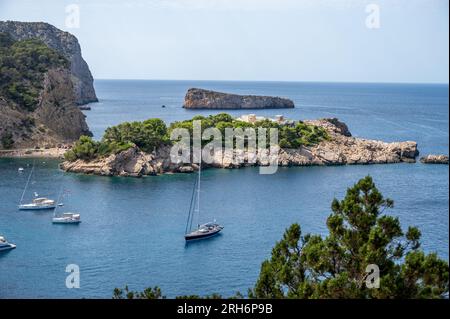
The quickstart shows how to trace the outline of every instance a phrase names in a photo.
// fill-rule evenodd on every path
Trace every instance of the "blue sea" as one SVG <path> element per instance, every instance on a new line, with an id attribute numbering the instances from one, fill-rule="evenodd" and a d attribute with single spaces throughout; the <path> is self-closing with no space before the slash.
<path id="1" fill-rule="evenodd" d="M 422 230 L 422 248 L 449 260 L 449 173 L 447 165 L 403 164 L 281 168 L 274 175 L 260 175 L 257 168 L 205 170 L 202 175 L 202 221 L 215 219 L 225 227 L 220 236 L 186 245 L 183 237 L 195 174 L 179 174 L 140 178 L 101 177 L 64 173 L 58 169 L 58 160 L 40 159 L 35 161 L 35 172 L 25 198 L 31 198 L 33 191 L 56 198 L 61 187 L 70 191 L 64 203 L 66 209 L 80 212 L 83 218 L 80 226 L 51 224 L 52 212 L 18 212 L 17 208 L 33 159 L 0 159 L 0 233 L 18 246 L 16 250 L 0 254 L 0 298 L 111 298 L 114 288 L 128 286 L 132 291 L 158 285 L 166 296 L 219 293 L 228 297 L 239 291 L 245 295 L 257 278 L 262 261 L 270 256 L 271 249 L 287 227 L 297 221 L 305 232 L 327 235 L 325 222 L 330 213 L 330 203 L 334 197 L 342 198 L 347 188 L 369 173 L 383 194 L 395 200 L 395 207 L 387 213 L 399 217 L 403 227 L 416 224 Z M 280 114 L 293 119 L 336 117 L 345 122 L 354 136 L 391 141 L 417 140 L 421 155 L 432 153 L 449 153 L 449 85 L 261 82 L 164 81 L 96 80 L 95 86 L 100 102 L 91 104 L 92 110 L 86 111 L 87 121 L 96 138 L 100 138 L 107 127 L 126 121 L 138 121 L 153 117 L 162 118 L 167 122 L 216 113 L 210 110 L 186 110 L 181 107 L 186 90 L 192 86 L 234 93 L 284 96 L 292 99 L 297 108 L 282 110 L 251 110 L 258 115 L 269 116 Z M 67 264 L 77 264 L 80 270 L 80 288 L 66 288 Z M 235 116 L 249 111 L 229 111 Z M 19 167 L 25 167 L 23 174 L 18 172 Z"/>

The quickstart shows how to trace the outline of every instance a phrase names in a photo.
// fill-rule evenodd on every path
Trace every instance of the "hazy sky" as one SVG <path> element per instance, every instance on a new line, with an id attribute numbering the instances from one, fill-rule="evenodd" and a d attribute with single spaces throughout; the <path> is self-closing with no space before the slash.
<path id="1" fill-rule="evenodd" d="M 166 79 L 240 80 L 320 81 L 373 82 L 449 82 L 449 31 L 448 0 L 359 0 L 188 0 L 69 0 L 0 0 L 0 20 L 45 21 L 76 35 L 80 42 L 84 58 L 88 63 L 95 78 Z M 66 24 L 66 7 L 70 4 L 78 4 L 80 11 L 79 28 L 69 28 Z M 366 6 L 373 3 L 379 6 L 379 28 L 368 28 Z"/>

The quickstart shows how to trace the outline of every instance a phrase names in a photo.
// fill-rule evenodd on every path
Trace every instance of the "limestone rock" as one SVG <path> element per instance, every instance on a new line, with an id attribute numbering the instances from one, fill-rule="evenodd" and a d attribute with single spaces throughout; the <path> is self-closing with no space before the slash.
<path id="1" fill-rule="evenodd" d="M 449 164 L 449 157 L 446 155 L 435 155 L 431 154 L 420 158 L 420 162 L 426 164 Z"/>
<path id="2" fill-rule="evenodd" d="M 230 94 L 196 88 L 190 88 L 186 94 L 183 107 L 190 109 L 268 109 L 272 108 L 276 109 L 281 108 L 294 108 L 294 103 L 290 100 L 285 98 L 265 96 L 245 95 Z"/>

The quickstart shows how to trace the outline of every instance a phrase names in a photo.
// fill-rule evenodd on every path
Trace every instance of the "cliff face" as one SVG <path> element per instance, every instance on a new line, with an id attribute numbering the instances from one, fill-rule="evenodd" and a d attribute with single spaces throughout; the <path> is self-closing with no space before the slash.
<path id="1" fill-rule="evenodd" d="M 285 98 L 264 96 L 244 95 L 230 94 L 195 88 L 192 88 L 187 91 L 183 107 L 190 109 L 267 109 L 272 108 L 276 109 L 281 108 L 294 108 L 294 103 L 290 100 Z"/>
<path id="2" fill-rule="evenodd" d="M 323 119 L 304 122 L 322 127 L 327 130 L 331 138 L 311 147 L 302 147 L 298 149 L 280 149 L 278 155 L 278 166 L 338 165 L 355 164 L 381 164 L 405 162 L 414 162 L 418 154 L 417 143 L 412 141 L 387 143 L 380 141 L 363 139 L 352 137 L 346 125 L 336 119 Z M 73 162 L 63 162 L 61 166 L 64 170 L 72 172 L 110 176 L 113 175 L 138 177 L 144 175 L 154 175 L 166 173 L 185 173 L 192 172 L 198 169 L 197 164 L 173 163 L 170 159 L 170 146 L 159 148 L 155 154 L 147 154 L 141 151 L 137 147 L 131 148 L 118 154 L 88 162 L 81 160 L 77 160 Z M 214 156 L 213 163 L 201 164 L 205 167 L 228 168 L 237 168 L 247 166 L 266 166 L 270 162 L 257 159 L 253 163 L 237 161 L 224 153 Z M 245 152 L 239 153 L 235 151 L 234 156 L 248 158 Z"/>
<path id="3" fill-rule="evenodd" d="M 67 59 L 38 40 L 31 40 L 15 41 L 8 34 L 0 33 L 0 90 L 0 149 L 6 149 L 36 147 L 51 147 L 63 143 L 71 143 L 82 135 L 90 135 L 90 133 L 83 114 L 76 104 L 71 73 Z"/>
<path id="4" fill-rule="evenodd" d="M 93 78 L 86 62 L 82 57 L 80 46 L 76 37 L 69 33 L 58 29 L 50 24 L 39 22 L 32 22 L 0 21 L 0 33 L 7 33 L 17 40 L 23 40 L 36 38 L 42 41 L 49 47 L 65 56 L 70 61 L 71 79 L 75 96 L 75 102 L 79 105 L 98 101 L 93 85 Z"/>
<path id="5" fill-rule="evenodd" d="M 50 147 L 62 143 L 70 143 L 77 139 L 82 135 L 89 135 L 91 134 L 86 123 L 84 114 L 82 113 L 74 102 L 73 88 L 71 79 L 70 70 L 60 68 L 48 70 L 44 76 L 43 87 L 39 97 L 39 102 L 35 110 L 31 111 L 25 111 L 13 103 L 0 96 L 0 134 L 2 137 L 6 133 L 10 134 L 10 137 L 13 142 L 12 148 L 41 147 Z M 2 143 L 0 143 L 0 149 L 2 149 Z"/>

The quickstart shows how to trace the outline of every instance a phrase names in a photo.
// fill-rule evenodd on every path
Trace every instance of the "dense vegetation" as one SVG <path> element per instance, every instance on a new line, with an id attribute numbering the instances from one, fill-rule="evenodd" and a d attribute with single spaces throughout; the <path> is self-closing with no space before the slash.
<path id="1" fill-rule="evenodd" d="M 420 231 L 415 227 L 410 227 L 403 233 L 398 219 L 384 214 L 385 209 L 393 208 L 393 201 L 383 197 L 376 187 L 371 177 L 367 176 L 348 189 L 345 198 L 341 201 L 334 199 L 331 205 L 332 212 L 326 221 L 329 233 L 326 237 L 308 234 L 303 235 L 299 224 L 294 224 L 287 229 L 281 241 L 277 242 L 272 251 L 271 258 L 262 263 L 260 274 L 254 287 L 249 290 L 249 298 L 399 298 L 405 299 L 414 298 L 442 298 L 448 296 L 449 286 L 449 263 L 441 259 L 435 253 L 425 254 L 420 248 Z M 114 290 L 114 298 L 147 298 L 162 297 L 161 290 L 156 287 L 145 290 L 143 294 L 119 289 Z M 370 263 L 379 266 L 379 288 L 366 284 L 375 284 L 366 268 Z"/>
<path id="2" fill-rule="evenodd" d="M 143 122 L 124 123 L 107 129 L 101 141 L 94 141 L 91 137 L 83 136 L 75 143 L 71 150 L 65 152 L 65 159 L 69 161 L 73 161 L 77 159 L 90 160 L 95 158 L 117 153 L 125 150 L 135 145 L 146 152 L 151 152 L 156 148 L 164 144 L 169 142 L 166 125 L 161 119 L 149 119 Z"/>
<path id="3" fill-rule="evenodd" d="M 54 67 L 68 67 L 69 63 L 67 59 L 47 46 L 41 41 L 33 39 L 27 40 L 15 41 L 8 35 L 4 33 L 0 33 L 0 95 L 10 101 L 15 102 L 18 106 L 30 111 L 34 110 L 38 102 L 39 93 L 42 88 L 42 82 L 44 73 Z"/>
<path id="4" fill-rule="evenodd" d="M 316 126 L 306 124 L 300 121 L 293 126 L 284 126 L 270 120 L 260 121 L 254 124 L 249 123 L 235 119 L 228 114 L 224 113 L 215 115 L 211 115 L 207 117 L 197 116 L 189 120 L 174 122 L 167 128 L 164 122 L 159 119 L 149 119 L 143 122 L 126 122 L 119 125 L 108 128 L 105 132 L 103 139 L 99 142 L 85 136 L 81 137 L 75 144 L 73 148 L 65 154 L 66 160 L 73 161 L 77 159 L 90 160 L 98 157 L 105 156 L 125 150 L 135 145 L 145 152 L 150 153 L 162 145 L 171 145 L 170 134 L 175 128 L 184 128 L 188 130 L 192 138 L 193 130 L 193 121 L 197 120 L 201 121 L 202 131 L 208 128 L 214 127 L 220 130 L 224 139 L 225 137 L 225 129 L 228 128 L 267 128 L 265 129 L 275 128 L 279 130 L 279 146 L 285 148 L 297 148 L 303 145 L 313 145 L 325 139 L 328 139 L 328 135 L 324 129 Z M 271 140 L 267 136 L 267 144 Z M 207 144 L 207 140 L 202 142 Z"/>
<path id="5" fill-rule="evenodd" d="M 316 144 L 325 139 L 329 139 L 327 132 L 322 128 L 313 125 L 309 125 L 299 121 L 293 126 L 283 125 L 268 119 L 255 122 L 254 124 L 232 118 L 229 114 L 223 113 L 215 115 L 211 115 L 207 117 L 201 116 L 196 116 L 189 120 L 181 121 L 172 123 L 169 128 L 169 132 L 176 128 L 187 128 L 192 134 L 193 128 L 193 121 L 197 120 L 201 121 L 202 133 L 205 129 L 213 127 L 219 129 L 222 135 L 223 141 L 225 143 L 225 128 L 242 128 L 240 129 L 252 128 L 256 130 L 263 128 L 267 129 L 267 133 L 266 140 L 268 145 L 270 140 L 269 133 L 269 129 L 274 128 L 278 130 L 278 134 L 279 146 L 283 148 L 298 148 L 302 146 L 310 146 Z M 208 141 L 204 141 L 206 144 Z"/>

